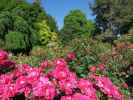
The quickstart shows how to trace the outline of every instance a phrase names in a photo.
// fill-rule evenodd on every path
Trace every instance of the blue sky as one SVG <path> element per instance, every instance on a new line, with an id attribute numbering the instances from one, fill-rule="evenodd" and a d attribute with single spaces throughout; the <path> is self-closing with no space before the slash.
<path id="1" fill-rule="evenodd" d="M 46 12 L 54 17 L 56 21 L 59 28 L 61 28 L 63 25 L 64 17 L 68 14 L 70 10 L 75 9 L 79 9 L 85 13 L 88 19 L 94 20 L 92 19 L 94 19 L 94 15 L 93 17 L 92 14 L 90 7 L 89 9 L 89 3 L 93 3 L 95 1 L 93 0 L 41 0 L 42 2 L 42 6 L 46 11 Z M 31 2 L 32 1 L 34 0 L 27 0 Z"/>

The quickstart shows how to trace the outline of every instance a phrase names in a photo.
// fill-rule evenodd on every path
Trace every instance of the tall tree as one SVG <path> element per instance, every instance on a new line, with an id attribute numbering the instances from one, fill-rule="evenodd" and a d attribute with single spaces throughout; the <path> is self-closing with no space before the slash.
<path id="1" fill-rule="evenodd" d="M 58 32 L 58 28 L 55 20 L 51 15 L 47 14 L 47 18 L 46 16 L 48 26 L 49 26 L 51 31 L 54 32 Z"/>
<path id="2" fill-rule="evenodd" d="M 87 20 L 86 16 L 85 15 L 82 11 L 78 10 L 72 10 L 66 17 L 65 15 L 64 21 L 64 25 L 62 29 L 61 30 L 61 34 L 64 40 L 70 40 L 76 37 L 79 37 L 83 35 L 88 35 L 88 37 L 91 33 L 93 29 L 94 31 L 94 25 L 92 21 Z"/>
<path id="3" fill-rule="evenodd" d="M 12 14 L 8 11 L 4 11 L 0 13 L 0 38 L 3 39 L 4 39 L 5 34 L 9 32 L 7 31 L 10 31 L 12 29 L 13 25 L 13 19 Z"/>
<path id="4" fill-rule="evenodd" d="M 6 44 L 6 48 L 9 50 L 13 49 L 14 46 L 14 50 L 22 50 L 23 52 L 23 49 L 32 49 L 33 46 L 38 44 L 40 38 L 36 35 L 39 35 L 35 33 L 43 33 L 41 32 L 40 31 L 41 29 L 38 30 L 38 27 L 36 27 L 35 23 L 46 21 L 47 22 L 47 26 L 50 27 L 49 31 L 51 30 L 55 31 L 57 30 L 56 25 L 56 23 L 52 17 L 45 12 L 45 11 L 41 6 L 41 0 L 36 0 L 32 3 L 28 3 L 27 0 L 0 0 L 0 41 L 2 41 L 0 45 L 0 47 L 3 43 L 7 43 Z M 21 49 L 20 44 L 22 44 L 22 48 Z M 42 26 L 44 32 L 45 29 Z M 10 47 L 8 48 L 7 47 L 8 45 Z M 15 40 L 13 39 L 18 38 Z M 19 34 L 18 35 L 18 36 L 15 35 Z M 47 28 L 46 31 L 47 33 Z M 45 41 L 47 38 L 46 36 L 46 38 Z M 9 41 L 8 39 L 9 37 Z M 2 48 L 1 46 L 0 48 Z M 45 24 L 44 25 L 45 27 Z M 15 43 L 16 42 L 18 43 Z"/>
<path id="5" fill-rule="evenodd" d="M 133 23 L 133 13 L 132 9 L 133 9 L 132 3 L 133 5 L 133 0 L 96 0 L 94 4 L 92 5 L 92 9 L 94 13 L 96 16 L 96 23 L 98 28 L 103 32 L 107 31 L 105 30 L 109 30 L 114 34 L 121 34 L 127 32 L 130 27 L 131 27 L 131 23 Z"/>

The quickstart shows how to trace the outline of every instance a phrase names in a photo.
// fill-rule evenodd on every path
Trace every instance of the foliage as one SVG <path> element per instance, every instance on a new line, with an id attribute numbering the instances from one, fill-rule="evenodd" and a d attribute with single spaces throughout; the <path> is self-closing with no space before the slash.
<path id="1" fill-rule="evenodd" d="M 45 59 L 45 56 L 33 56 L 35 55 L 29 56 L 19 54 L 18 56 L 13 56 L 9 58 L 13 60 L 18 64 L 28 64 L 32 66 L 39 66 L 38 62 L 43 61 L 41 60 Z"/>
<path id="2" fill-rule="evenodd" d="M 36 23 L 35 27 L 36 26 L 38 30 L 38 33 L 37 33 L 39 37 L 40 43 L 41 45 L 45 45 L 48 44 L 48 43 L 52 38 L 53 33 L 52 35 L 53 32 L 50 31 L 50 28 L 47 24 L 45 20 L 44 20 L 41 22 Z"/>
<path id="3" fill-rule="evenodd" d="M 44 56 L 45 57 L 47 53 L 45 51 L 45 47 L 43 46 L 34 46 L 31 51 L 30 54 L 32 56 L 41 57 L 39 56 Z"/>
<path id="4" fill-rule="evenodd" d="M 8 72 L 12 70 L 15 66 L 15 62 L 11 61 L 9 58 L 8 53 L 2 50 L 0 50 L 0 73 L 2 73 L 3 74 Z"/>
<path id="5" fill-rule="evenodd" d="M 79 77 L 86 76 L 88 72 L 87 73 L 88 66 L 92 65 L 96 65 L 96 64 L 100 63 L 101 60 L 100 57 L 102 54 L 105 54 L 110 52 L 112 47 L 111 46 L 110 44 L 106 43 L 102 43 L 101 41 L 97 41 L 90 38 L 87 38 L 83 37 L 85 38 L 80 38 L 79 40 L 79 38 L 72 40 L 73 41 L 69 43 L 69 47 L 66 48 L 69 48 L 69 51 L 74 51 L 77 55 L 77 59 L 74 61 L 70 63 L 70 65 L 72 69 L 73 70 L 79 74 L 77 75 L 81 76 Z"/>
<path id="6" fill-rule="evenodd" d="M 32 55 L 30 56 L 40 57 L 44 56 L 42 57 L 49 59 L 53 59 L 59 57 L 63 57 L 66 55 L 64 54 L 68 52 L 68 51 L 61 47 L 59 44 L 55 43 L 50 43 L 46 46 L 36 46 L 32 49 L 30 53 Z"/>
<path id="7" fill-rule="evenodd" d="M 130 34 L 133 34 L 133 28 L 129 28 L 131 29 L 127 32 Z"/>
<path id="8" fill-rule="evenodd" d="M 95 25 L 93 24 L 94 23 L 88 20 L 87 19 L 85 15 L 82 11 L 78 10 L 72 10 L 66 17 L 65 15 L 64 21 L 64 25 L 62 29 L 61 30 L 61 35 L 63 39 L 64 40 L 68 41 L 71 40 L 76 37 L 81 37 L 82 35 L 85 36 L 83 35 L 87 36 L 91 36 L 93 31 L 95 30 Z"/>
<path id="9" fill-rule="evenodd" d="M 11 1 L 7 0 L 1 0 L 0 7 L 0 11 L 9 10 L 10 10 L 16 6 L 19 2 L 16 2 L 16 0 L 9 0 Z M 24 1 L 25 0 L 23 0 L 23 1 Z"/>
<path id="10" fill-rule="evenodd" d="M 112 31 L 111 32 L 114 34 L 117 34 L 126 33 L 132 25 L 132 20 L 133 16 L 132 9 L 133 9 L 132 5 L 133 1 L 131 0 L 96 0 L 94 4 L 92 6 L 93 13 L 96 15 L 96 21 L 97 27 L 99 27 L 100 28 L 102 32 L 104 32 L 108 29 Z"/>
<path id="11" fill-rule="evenodd" d="M 132 52 L 131 51 L 131 50 L 126 49 L 128 50 L 124 50 L 120 52 L 119 51 L 119 55 L 117 54 L 114 58 L 113 56 L 110 60 L 109 58 L 107 64 L 108 65 L 111 67 L 112 71 L 117 72 L 122 72 L 122 68 L 123 69 L 129 68 L 127 67 L 130 66 L 132 57 L 131 59 Z M 119 75 L 121 75 L 120 73 Z"/>
<path id="12" fill-rule="evenodd" d="M 13 19 L 11 13 L 8 11 L 3 11 L 2 13 L 1 11 L 0 18 L 0 38 L 3 39 L 5 35 L 5 32 L 8 33 L 9 29 L 10 31 L 13 25 Z"/>
<path id="13" fill-rule="evenodd" d="M 133 43 L 133 31 L 132 33 L 133 29 L 130 29 L 128 33 L 120 36 L 117 40 L 113 41 L 116 43 L 121 42 L 129 43 L 127 42 L 132 43 Z"/>
<path id="14" fill-rule="evenodd" d="M 104 43 L 99 41 L 95 41 L 91 48 L 92 48 L 92 51 L 97 54 L 107 53 L 110 52 L 112 47 L 111 44 L 107 43 Z"/>
<path id="15" fill-rule="evenodd" d="M 55 20 L 51 15 L 47 15 L 46 17 L 48 26 L 50 27 L 51 32 L 58 32 L 58 28 L 56 24 Z"/>
<path id="16" fill-rule="evenodd" d="M 29 3 L 25 0 L 9 0 L 11 1 L 5 0 L 1 0 L 0 9 L 0 38 L 3 43 L 6 42 L 10 42 L 5 40 L 8 40 L 4 38 L 8 37 L 6 36 L 12 33 L 9 32 L 18 32 L 19 34 L 19 38 L 18 40 L 22 42 L 22 41 L 24 42 L 20 50 L 28 48 L 28 49 L 32 49 L 32 47 L 36 45 L 40 45 L 39 43 L 40 37 L 37 36 L 39 35 L 35 33 L 41 33 L 40 31 L 40 27 L 38 31 L 38 25 L 36 28 L 36 23 L 45 21 L 47 24 L 47 26 L 46 27 L 50 27 L 48 29 L 49 32 L 52 31 L 54 32 L 57 31 L 57 27 L 53 17 L 47 14 L 46 14 L 45 10 L 41 7 L 40 2 L 41 1 L 36 1 L 31 4 Z M 50 37 L 47 35 L 40 40 L 46 40 L 44 44 L 48 42 Z M 14 48 L 12 47 L 13 50 L 14 49 L 16 49 L 16 46 L 13 44 L 11 44 L 12 42 L 9 44 L 13 46 L 14 45 Z M 25 39 L 19 40 L 21 36 L 21 38 L 25 37 Z M 17 50 L 19 48 L 21 47 L 17 47 Z M 46 33 L 47 33 L 47 29 L 46 28 Z M 10 50 L 12 49 L 9 49 L 10 47 L 7 49 Z M 22 34 L 20 37 L 20 33 Z M 45 29 L 44 27 L 44 32 L 45 31 Z M 18 45 L 20 43 L 19 41 Z M 6 48 L 8 47 L 3 47 Z M 13 35 L 12 37 L 14 37 Z M 28 43 L 28 46 L 27 45 Z"/>
<path id="17" fill-rule="evenodd" d="M 25 20 L 21 17 L 20 16 L 17 16 L 15 17 L 14 18 L 13 28 L 15 28 L 12 30 L 23 33 L 23 34 L 27 34 L 25 33 L 29 34 L 30 30 L 29 29 L 29 25 L 26 20 Z"/>
<path id="18" fill-rule="evenodd" d="M 2 50 L 4 46 L 4 43 L 2 39 L 0 39 L 0 46 Z"/>
<path id="19" fill-rule="evenodd" d="M 5 43 L 7 51 L 8 50 L 15 51 L 19 51 L 24 50 L 29 47 L 30 43 L 29 45 L 28 36 L 27 35 L 19 32 L 9 32 L 5 37 L 6 43 Z"/>

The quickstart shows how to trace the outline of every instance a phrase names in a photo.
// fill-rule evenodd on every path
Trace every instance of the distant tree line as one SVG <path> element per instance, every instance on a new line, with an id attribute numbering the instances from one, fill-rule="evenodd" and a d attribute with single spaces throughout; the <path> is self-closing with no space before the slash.
<path id="1" fill-rule="evenodd" d="M 0 0 L 0 48 L 2 48 L 11 51 L 15 53 L 24 51 L 29 52 L 34 46 L 39 45 L 46 45 L 52 41 L 56 41 L 59 39 L 64 43 L 68 43 L 75 38 L 85 37 L 89 37 L 96 36 L 100 34 L 101 36 L 102 37 L 110 35 L 124 34 L 128 32 L 129 30 L 133 29 L 133 8 L 132 3 L 133 5 L 133 0 L 95 0 L 95 2 L 90 6 L 93 12 L 93 13 L 96 17 L 94 21 L 89 20 L 86 16 L 82 11 L 78 9 L 74 9 L 69 12 L 68 15 L 66 15 L 64 19 L 64 24 L 60 31 L 58 28 L 55 19 L 45 11 L 45 9 L 41 7 L 41 0 L 35 0 L 31 3 L 29 3 L 25 0 Z"/>
<path id="2" fill-rule="evenodd" d="M 105 31 L 109 32 L 110 31 L 111 33 L 116 35 L 117 34 L 123 34 L 128 32 L 133 26 L 133 0 L 95 0 L 94 4 L 91 5 L 91 7 L 95 16 L 96 16 L 95 23 L 96 21 L 96 26 L 100 31 L 101 32 L 107 32 Z"/>
<path id="3" fill-rule="evenodd" d="M 33 46 L 37 44 L 42 44 L 41 41 L 40 37 L 41 39 L 40 34 L 45 34 L 42 30 L 50 32 L 57 32 L 58 30 L 56 23 L 53 17 L 47 14 L 40 4 L 40 0 L 36 0 L 31 4 L 29 3 L 25 0 L 1 0 L 0 3 L 0 47 L 14 52 L 25 51 L 32 49 Z M 44 26 L 42 26 L 37 23 L 43 23 L 43 20 L 45 20 L 45 23 L 42 25 Z M 47 30 L 46 28 L 45 30 L 45 26 L 49 29 Z M 40 30 L 39 26 L 43 28 Z M 47 39 L 47 36 L 43 36 L 46 37 Z"/>

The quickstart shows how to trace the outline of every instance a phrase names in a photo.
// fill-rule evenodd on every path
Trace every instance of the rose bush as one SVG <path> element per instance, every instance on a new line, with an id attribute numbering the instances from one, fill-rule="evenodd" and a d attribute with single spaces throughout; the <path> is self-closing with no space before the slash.
<path id="1" fill-rule="evenodd" d="M 14 69 L 9 72 L 1 74 L 0 77 L 0 100 L 9 100 L 16 97 L 20 94 L 22 94 L 26 98 L 32 100 L 55 100 L 55 98 L 59 97 L 59 100 L 99 100 L 99 98 L 97 95 L 97 91 L 101 92 L 101 94 L 102 94 L 108 98 L 112 98 L 114 100 L 122 100 L 124 99 L 123 95 L 107 76 L 97 75 L 96 75 L 94 71 L 90 74 L 88 78 L 79 78 L 75 73 L 70 70 L 66 60 L 62 58 L 57 58 L 56 60 L 50 61 L 46 60 L 41 63 L 39 67 L 33 67 L 27 64 L 15 64 Z M 4 51 L 0 51 L 0 62 L 3 60 L 7 60 L 8 58 L 8 54 Z M 69 54 L 67 58 L 71 60 L 75 59 L 75 55 L 73 53 Z M 44 74 L 44 70 L 50 65 L 51 70 Z M 98 66 L 100 70 L 104 70 L 106 66 L 102 65 L 98 65 Z M 10 67 L 10 65 L 7 66 Z"/>
<path id="2" fill-rule="evenodd" d="M 8 57 L 8 53 L 2 50 L 0 50 L 0 74 L 3 73 L 4 73 L 8 71 L 13 68 L 14 68 L 15 64 L 15 62 L 9 60 Z"/>

